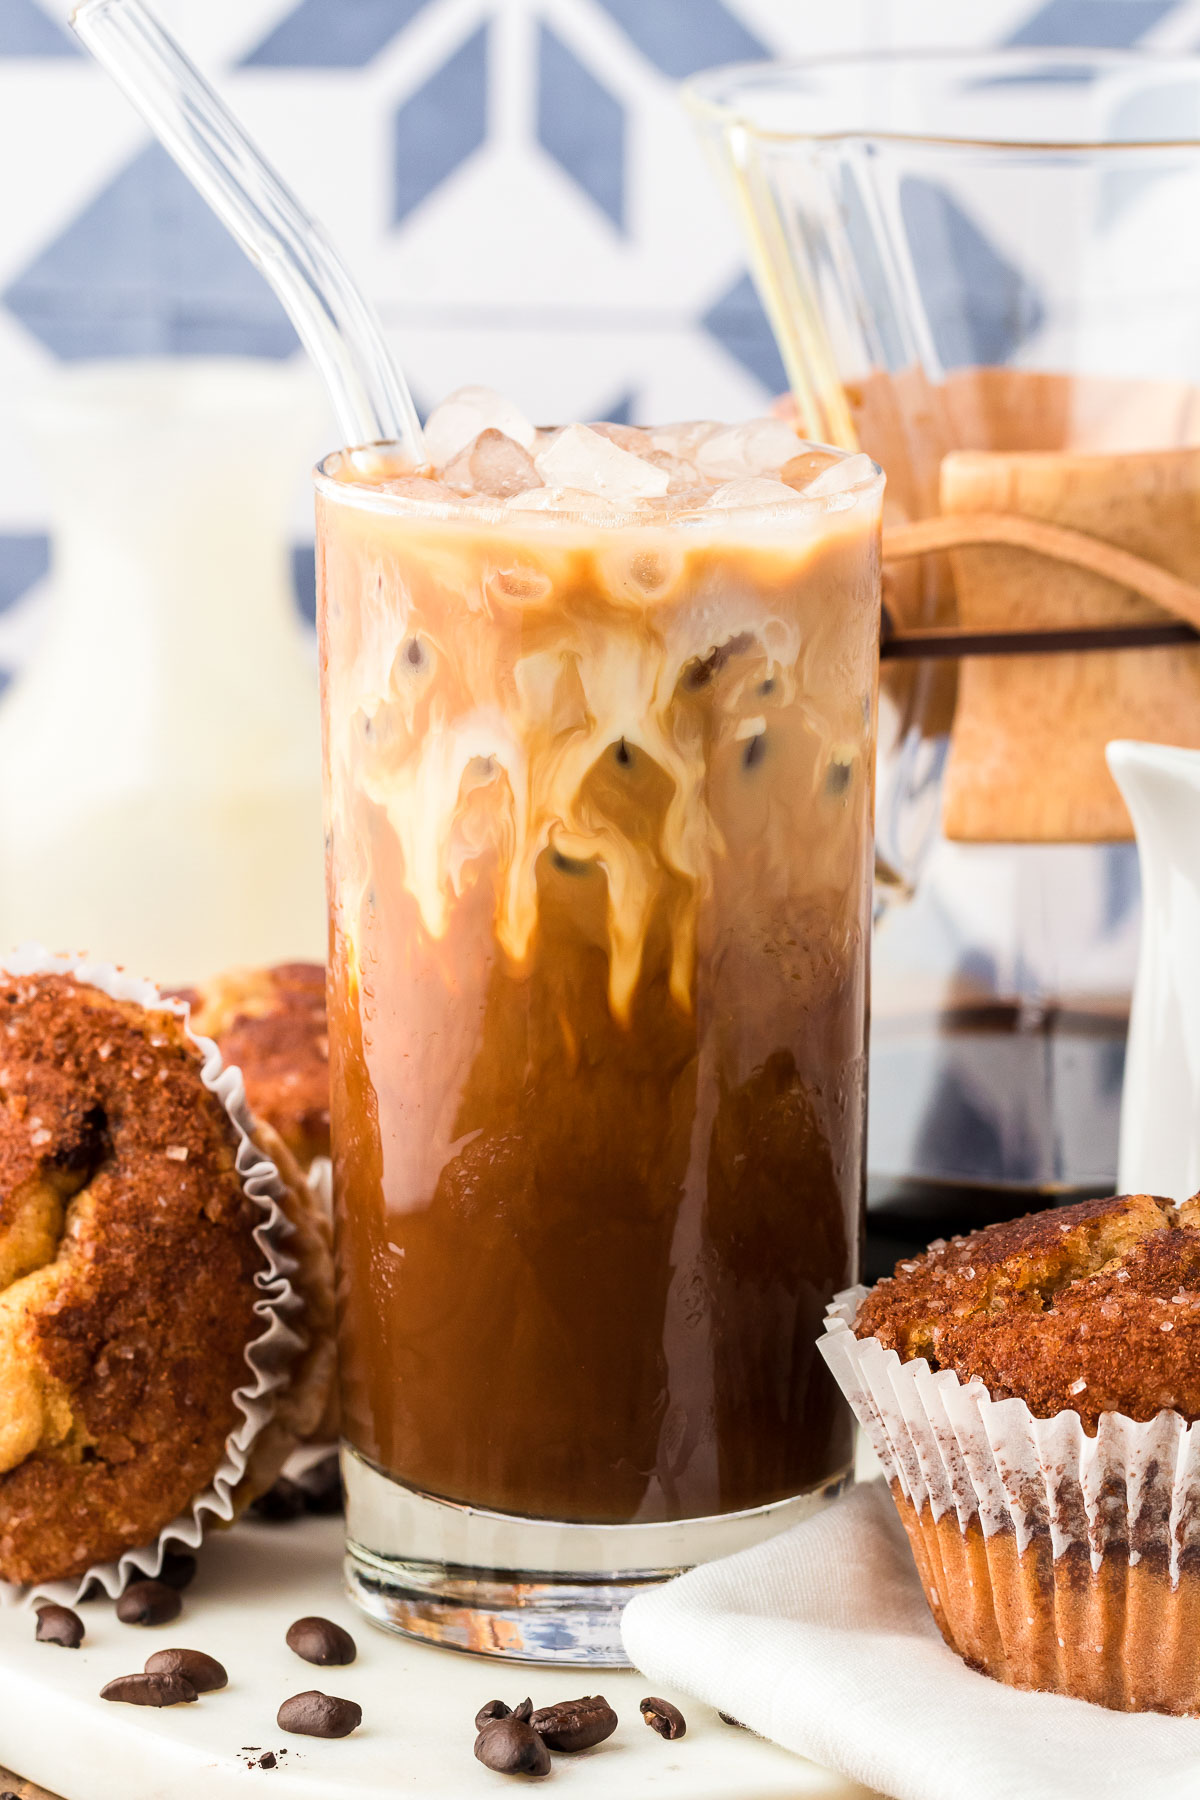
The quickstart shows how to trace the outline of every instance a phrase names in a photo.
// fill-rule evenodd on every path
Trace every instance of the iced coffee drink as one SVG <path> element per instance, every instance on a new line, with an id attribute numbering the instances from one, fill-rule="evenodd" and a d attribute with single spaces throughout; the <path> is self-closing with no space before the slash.
<path id="1" fill-rule="evenodd" d="M 351 1576 L 369 1608 L 400 1629 L 513 1655 L 562 1654 L 573 1627 L 537 1638 L 532 1594 L 671 1569 L 763 1535 L 842 1480 L 851 1461 L 850 1421 L 814 1348 L 826 1300 L 856 1276 L 862 1179 L 881 479 L 873 464 L 802 443 L 785 424 L 534 428 L 497 397 L 475 392 L 450 400 L 429 422 L 432 473 L 399 476 L 371 450 L 334 455 L 318 474 L 331 932 L 330 1038 Z"/>

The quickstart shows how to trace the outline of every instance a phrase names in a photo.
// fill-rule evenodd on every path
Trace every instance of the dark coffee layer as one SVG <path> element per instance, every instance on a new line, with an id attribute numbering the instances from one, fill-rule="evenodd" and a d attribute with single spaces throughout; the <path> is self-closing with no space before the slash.
<path id="1" fill-rule="evenodd" d="M 850 1462 L 850 1420 L 814 1347 L 826 1300 L 856 1277 L 861 1199 L 876 597 L 871 524 L 844 518 L 824 536 L 730 546 L 596 533 L 562 542 L 388 519 L 323 500 L 324 635 L 334 911 L 330 1021 L 345 1436 L 373 1463 L 423 1492 L 516 1514 L 601 1523 L 693 1518 L 777 1502 L 840 1472 Z"/>

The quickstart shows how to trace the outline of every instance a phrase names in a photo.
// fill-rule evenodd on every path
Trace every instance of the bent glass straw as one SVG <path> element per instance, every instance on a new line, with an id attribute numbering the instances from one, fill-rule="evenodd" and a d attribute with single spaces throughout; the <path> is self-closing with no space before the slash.
<path id="1" fill-rule="evenodd" d="M 138 110 L 153 132 L 274 289 L 325 383 L 347 445 L 386 442 L 404 464 L 420 468 L 426 461 L 421 430 L 409 389 L 388 348 L 377 317 L 329 239 L 258 150 L 231 112 L 142 0 L 83 0 L 70 17 L 74 32 Z"/>

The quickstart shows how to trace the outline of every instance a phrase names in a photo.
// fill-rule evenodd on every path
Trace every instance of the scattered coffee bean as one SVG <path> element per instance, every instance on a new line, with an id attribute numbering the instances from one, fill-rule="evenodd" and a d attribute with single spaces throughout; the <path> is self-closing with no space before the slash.
<path id="1" fill-rule="evenodd" d="M 194 1579 L 198 1568 L 197 1558 L 189 1552 L 168 1549 L 164 1554 L 163 1563 L 158 1579 L 170 1587 L 179 1591 L 186 1589 Z"/>
<path id="2" fill-rule="evenodd" d="M 37 1608 L 36 1641 L 50 1643 L 69 1648 L 77 1648 L 83 1640 L 85 1628 L 83 1622 L 73 1610 L 62 1605 L 47 1604 Z"/>
<path id="3" fill-rule="evenodd" d="M 225 1687 L 229 1681 L 226 1670 L 216 1659 L 202 1652 L 183 1648 L 169 1648 L 153 1653 L 144 1664 L 146 1674 L 182 1676 L 198 1693 L 215 1691 Z"/>
<path id="4" fill-rule="evenodd" d="M 646 1723 L 664 1739 L 673 1740 L 683 1737 L 686 1731 L 686 1722 L 680 1710 L 667 1701 L 653 1697 L 647 1697 L 640 1702 L 640 1710 Z"/>
<path id="5" fill-rule="evenodd" d="M 550 1750 L 562 1753 L 572 1753 L 590 1748 L 611 1736 L 618 1724 L 617 1715 L 602 1696 L 587 1696 L 577 1700 L 561 1702 L 533 1713 L 529 1722 Z"/>
<path id="6" fill-rule="evenodd" d="M 296 1620 L 286 1632 L 286 1643 L 296 1654 L 309 1663 L 321 1666 L 346 1665 L 354 1662 L 356 1657 L 356 1644 L 350 1633 L 336 1623 L 318 1616 L 310 1616 Z"/>
<path id="7" fill-rule="evenodd" d="M 511 1711 L 510 1716 L 521 1722 L 526 1723 L 530 1722 L 532 1713 L 532 1700 L 527 1697 Z"/>
<path id="8" fill-rule="evenodd" d="M 265 1769 L 270 1769 L 277 1766 L 277 1758 L 273 1752 L 267 1751 L 259 1757 L 257 1767 Z"/>
<path id="9" fill-rule="evenodd" d="M 511 1711 L 507 1704 L 498 1699 L 493 1699 L 480 1708 L 475 1717 L 474 1723 L 477 1731 L 482 1729 L 487 1722 L 509 1716 Z"/>
<path id="10" fill-rule="evenodd" d="M 121 1622 L 145 1626 L 155 1626 L 167 1623 L 178 1617 L 182 1609 L 182 1603 L 177 1590 L 158 1580 L 144 1580 L 131 1583 L 116 1602 L 116 1616 Z"/>
<path id="11" fill-rule="evenodd" d="M 311 1514 L 322 1516 L 336 1515 L 344 1511 L 344 1497 L 338 1452 L 333 1451 L 308 1467 L 295 1478 L 295 1484 L 301 1491 L 306 1510 Z"/>
<path id="12" fill-rule="evenodd" d="M 252 1502 L 248 1509 L 249 1514 L 262 1522 L 275 1523 L 289 1522 L 301 1516 L 306 1510 L 303 1492 L 296 1483 L 281 1475 L 269 1489 Z"/>
<path id="13" fill-rule="evenodd" d="M 527 1719 L 518 1717 L 518 1709 L 509 1715 L 487 1721 L 480 1730 L 475 1741 L 474 1756 L 492 1771 L 508 1774 L 525 1774 L 538 1777 L 548 1774 L 552 1766 L 549 1750 Z"/>
<path id="14" fill-rule="evenodd" d="M 119 1677 L 106 1684 L 101 1690 L 100 1697 L 106 1700 L 160 1708 L 186 1702 L 194 1702 L 197 1698 L 197 1690 L 180 1674 L 165 1674 L 143 1673 Z"/>
<path id="15" fill-rule="evenodd" d="M 291 1733 L 322 1738 L 339 1738 L 350 1734 L 362 1721 L 361 1707 L 348 1699 L 329 1696 L 313 1689 L 295 1695 L 283 1702 L 278 1711 L 277 1723 L 280 1728 Z"/>

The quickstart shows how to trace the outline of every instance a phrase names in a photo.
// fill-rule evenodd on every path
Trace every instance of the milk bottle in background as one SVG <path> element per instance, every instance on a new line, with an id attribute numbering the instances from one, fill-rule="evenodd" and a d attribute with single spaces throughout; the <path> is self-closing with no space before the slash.
<path id="1" fill-rule="evenodd" d="M 318 703 L 315 658 L 294 612 L 286 528 L 299 472 L 322 428 L 321 406 L 303 370 L 245 359 L 110 363 L 64 371 L 21 407 L 57 515 L 47 622 L 32 659 L 0 701 L 0 944 L 37 938 L 58 948 L 86 950 L 167 983 L 200 979 L 230 965 L 324 956 Z"/>

